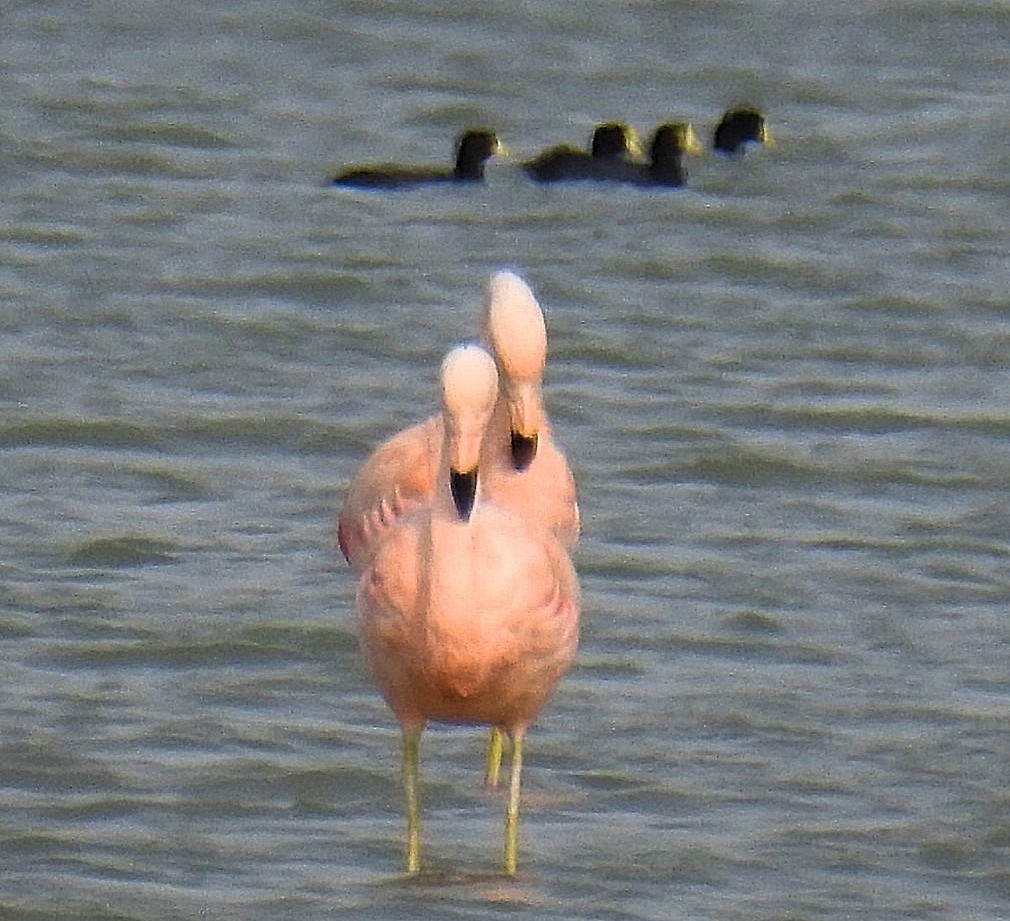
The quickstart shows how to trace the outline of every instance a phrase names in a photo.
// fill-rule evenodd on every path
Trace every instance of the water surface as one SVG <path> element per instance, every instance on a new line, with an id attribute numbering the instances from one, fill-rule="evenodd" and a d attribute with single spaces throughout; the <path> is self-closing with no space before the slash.
<path id="1" fill-rule="evenodd" d="M 1005 9 L 994 3 L 605 3 L 566 4 L 176 3 L 21 4 L 5 12 L 0 230 L 0 536 L 0 631 L 4 646 L 0 716 L 1 915 L 23 919 L 221 919 L 485 917 L 656 919 L 1000 918 L 1010 893 L 1010 629 L 1008 622 L 1010 427 Z M 521 873 L 514 883 L 498 876 L 503 804 L 480 791 L 481 732 L 437 728 L 424 745 L 426 876 L 403 880 L 396 724 L 362 672 L 353 630 L 353 580 L 332 547 L 333 516 L 353 470 L 379 440 L 433 410 L 437 363 L 450 345 L 473 336 L 485 277 L 502 266 L 520 271 L 544 303 L 550 335 L 548 406 L 579 483 L 585 530 L 576 557 L 585 595 L 579 662 L 529 737 Z M 724 107 L 745 100 L 764 107 L 779 144 L 741 160 L 693 159 L 686 191 L 533 187 L 511 163 L 492 165 L 485 187 L 381 195 L 327 189 L 325 175 L 345 162 L 446 160 L 462 126 L 492 124 L 520 159 L 555 141 L 582 142 L 597 121 L 622 117 L 644 134 L 668 118 L 690 119 L 706 138 Z"/>

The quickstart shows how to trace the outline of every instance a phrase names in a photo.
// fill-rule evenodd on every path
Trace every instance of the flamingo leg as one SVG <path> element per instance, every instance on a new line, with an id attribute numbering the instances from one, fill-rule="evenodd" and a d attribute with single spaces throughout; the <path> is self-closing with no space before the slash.
<path id="1" fill-rule="evenodd" d="M 486 791 L 493 792 L 498 788 L 503 749 L 504 736 L 502 732 L 498 727 L 492 726 L 488 743 L 484 786 Z"/>
<path id="2" fill-rule="evenodd" d="M 417 874 L 420 870 L 421 812 L 419 793 L 419 745 L 422 728 L 403 728 L 403 751 L 402 776 L 404 789 L 407 826 L 406 857 L 406 873 Z"/>
<path id="3" fill-rule="evenodd" d="M 518 831 L 524 729 L 511 733 L 512 760 L 509 793 L 506 811 L 504 853 L 504 873 L 509 876 L 514 876 L 517 871 Z"/>

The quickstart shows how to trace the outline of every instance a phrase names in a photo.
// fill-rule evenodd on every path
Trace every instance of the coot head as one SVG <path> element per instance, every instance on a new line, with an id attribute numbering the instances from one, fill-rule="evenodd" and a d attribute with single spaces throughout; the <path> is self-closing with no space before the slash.
<path id="1" fill-rule="evenodd" d="M 726 153 L 740 153 L 750 144 L 767 144 L 771 141 L 763 114 L 757 108 L 747 107 L 739 107 L 728 110 L 723 116 L 716 128 L 713 137 L 712 149 Z"/>
<path id="2" fill-rule="evenodd" d="M 476 180 L 482 179 L 484 175 L 484 165 L 492 156 L 504 154 L 504 149 L 495 132 L 486 128 L 470 128 L 459 137 L 457 144 L 457 152 L 454 173 L 457 178 Z"/>
<path id="3" fill-rule="evenodd" d="M 690 124 L 681 122 L 670 122 L 660 125 L 654 132 L 650 146 L 650 160 L 654 164 L 674 159 L 679 159 L 685 154 L 699 155 L 703 153 L 704 149 L 695 132 Z"/>
<path id="4" fill-rule="evenodd" d="M 639 155 L 639 146 L 637 138 L 634 132 L 628 125 L 618 122 L 601 123 L 595 128 L 591 143 L 590 150 L 592 157 L 600 159 L 623 159 Z"/>

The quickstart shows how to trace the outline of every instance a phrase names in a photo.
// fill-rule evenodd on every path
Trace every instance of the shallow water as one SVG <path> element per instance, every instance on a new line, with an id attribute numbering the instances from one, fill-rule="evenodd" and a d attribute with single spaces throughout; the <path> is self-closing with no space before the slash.
<path id="1" fill-rule="evenodd" d="M 1010 590 L 1010 406 L 1005 45 L 1007 11 L 992 3 L 780 4 L 749 4 L 133 4 L 24 4 L 4 13 L 0 268 L 1 635 L 0 782 L 2 918 L 219 919 L 482 917 L 633 918 L 993 918 L 1005 915 L 1010 867 Z M 352 625 L 353 581 L 332 548 L 333 515 L 354 468 L 381 438 L 432 411 L 437 363 L 450 344 L 473 336 L 483 281 L 499 266 L 515 267 L 535 288 L 549 316 L 548 407 L 578 479 L 585 531 L 576 555 L 585 597 L 580 660 L 529 737 L 520 877 L 498 877 L 502 804 L 480 791 L 481 732 L 436 728 L 424 743 L 426 876 L 403 880 L 396 724 L 361 671 Z M 491 123 L 520 159 L 549 143 L 586 139 L 594 122 L 622 116 L 645 134 L 668 117 L 689 118 L 706 138 L 723 107 L 742 100 L 766 108 L 778 145 L 740 160 L 693 159 L 686 191 L 532 187 L 511 163 L 492 165 L 485 188 L 381 195 L 327 189 L 324 176 L 343 162 L 444 160 L 464 124 Z"/>

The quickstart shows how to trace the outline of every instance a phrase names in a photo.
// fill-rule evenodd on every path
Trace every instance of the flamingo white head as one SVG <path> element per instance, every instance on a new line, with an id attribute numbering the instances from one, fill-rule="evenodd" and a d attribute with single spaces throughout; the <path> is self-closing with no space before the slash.
<path id="1" fill-rule="evenodd" d="M 484 432 L 490 420 L 498 392 L 498 374 L 493 358 L 482 348 L 475 345 L 463 345 L 452 349 L 443 361 L 440 375 L 449 464 L 450 488 L 459 518 L 467 520 L 472 510 L 476 494 L 478 457 Z"/>
<path id="2" fill-rule="evenodd" d="M 500 375 L 500 389 L 507 406 L 511 430 L 513 462 L 517 469 L 525 469 L 535 456 L 539 430 L 542 424 L 541 380 L 546 362 L 547 348 L 546 328 L 541 308 L 529 287 L 516 274 L 506 271 L 494 273 L 489 281 L 487 303 L 484 322 L 486 338 L 494 354 Z"/>

